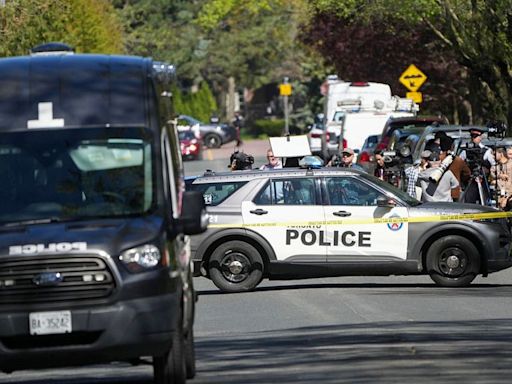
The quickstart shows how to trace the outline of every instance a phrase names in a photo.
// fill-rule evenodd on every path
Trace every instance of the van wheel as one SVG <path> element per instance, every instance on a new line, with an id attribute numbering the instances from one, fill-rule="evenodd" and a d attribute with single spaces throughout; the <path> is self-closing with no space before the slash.
<path id="1" fill-rule="evenodd" d="M 195 377 L 196 373 L 195 349 L 194 340 L 193 328 L 191 326 L 185 338 L 184 348 L 185 350 L 186 375 L 186 379 L 191 379 Z"/>
<path id="2" fill-rule="evenodd" d="M 211 256 L 209 264 L 209 273 L 210 277 L 216 286 L 221 290 L 227 292 L 241 292 L 253 290 L 262 280 L 263 272 L 263 261 L 257 250 L 251 245 L 243 241 L 228 241 L 215 249 Z"/>
<path id="3" fill-rule="evenodd" d="M 162 356 L 153 356 L 154 384 L 186 384 L 186 364 L 184 350 L 184 341 L 181 316 L 179 312 L 179 325 L 175 331 L 172 340 L 172 345 L 169 351 Z"/>
<path id="4" fill-rule="evenodd" d="M 467 286 L 473 281 L 480 270 L 480 257 L 477 249 L 471 241 L 461 236 L 453 235 L 440 238 L 433 243 L 428 250 L 426 260 L 427 270 L 432 280 L 438 285 L 448 287 L 462 287 Z"/>
<path id="5" fill-rule="evenodd" d="M 188 276 L 188 285 L 192 294 L 190 298 L 192 307 L 190 317 L 188 320 L 188 328 L 184 340 L 185 366 L 186 364 L 186 375 L 187 379 L 191 379 L 195 377 L 196 373 L 195 347 L 194 340 L 194 335 L 193 328 L 195 320 L 195 307 L 196 293 L 194 289 L 193 278 L 191 269 L 189 267 Z"/>
<path id="6" fill-rule="evenodd" d="M 221 138 L 217 135 L 215 134 L 207 134 L 204 139 L 204 143 L 206 147 L 211 148 L 218 148 L 221 146 L 222 142 Z"/>

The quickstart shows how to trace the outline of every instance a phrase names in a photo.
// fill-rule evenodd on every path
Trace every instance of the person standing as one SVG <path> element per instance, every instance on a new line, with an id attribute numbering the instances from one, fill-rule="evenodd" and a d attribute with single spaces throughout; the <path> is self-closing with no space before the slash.
<path id="1" fill-rule="evenodd" d="M 266 157 L 268 162 L 260 167 L 260 170 L 279 169 L 283 168 L 282 162 L 276 157 L 274 155 L 272 149 L 268 149 Z"/>
<path id="2" fill-rule="evenodd" d="M 367 173 L 360 165 L 354 163 L 354 153 L 353 149 L 349 148 L 344 148 L 341 154 L 341 160 L 339 155 L 334 155 L 331 159 L 326 166 L 337 167 L 351 168 Z"/>
<path id="3" fill-rule="evenodd" d="M 491 192 L 488 185 L 488 180 L 490 168 L 496 164 L 493 154 L 492 148 L 487 147 L 481 142 L 483 138 L 483 130 L 476 128 L 470 129 L 471 142 L 467 149 L 460 153 L 460 157 L 468 163 L 472 173 L 472 178 L 465 189 L 459 201 L 467 203 L 475 203 L 483 205 L 487 205 L 491 197 Z"/>
<path id="4" fill-rule="evenodd" d="M 387 181 L 385 179 L 385 163 L 382 151 L 377 149 L 374 153 L 375 166 L 374 175 L 376 177 L 383 181 Z"/>
<path id="5" fill-rule="evenodd" d="M 422 191 L 421 201 L 426 202 L 437 202 L 441 201 L 446 202 L 453 202 L 452 194 L 452 190 L 458 187 L 459 183 L 453 173 L 448 169 L 444 172 L 438 182 L 435 182 L 431 177 L 433 173 L 438 171 L 439 162 L 430 162 L 430 167 L 419 173 L 418 178 Z"/>
<path id="6" fill-rule="evenodd" d="M 241 130 L 243 123 L 243 119 L 239 111 L 235 111 L 234 117 L 232 123 L 235 128 L 236 136 L 236 146 L 238 147 L 242 145 L 243 143 L 241 139 Z"/>
<path id="7" fill-rule="evenodd" d="M 497 164 L 491 168 L 490 177 L 492 183 L 496 184 L 497 190 L 499 194 L 498 201 L 498 205 L 501 209 L 505 209 L 508 205 L 508 201 L 512 196 L 512 162 L 507 156 L 507 152 L 502 148 L 496 148 L 496 158 Z"/>
<path id="8" fill-rule="evenodd" d="M 407 192 L 410 196 L 415 198 L 419 200 L 421 199 L 422 189 L 417 185 L 418 181 L 419 173 L 425 170 L 430 166 L 429 163 L 432 153 L 430 150 L 424 150 L 421 154 L 420 162 L 416 164 L 405 169 L 404 173 L 407 179 Z"/>
<path id="9" fill-rule="evenodd" d="M 467 185 L 468 182 L 471 176 L 471 171 L 469 167 L 466 163 L 460 156 L 456 156 L 453 151 L 454 149 L 454 140 L 446 135 L 440 138 L 440 147 L 439 160 L 442 161 L 448 156 L 453 156 L 453 159 L 448 169 L 451 171 L 456 178 L 460 186 L 452 189 L 452 197 L 453 201 L 458 201 L 460 197 L 461 193 L 461 187 Z"/>

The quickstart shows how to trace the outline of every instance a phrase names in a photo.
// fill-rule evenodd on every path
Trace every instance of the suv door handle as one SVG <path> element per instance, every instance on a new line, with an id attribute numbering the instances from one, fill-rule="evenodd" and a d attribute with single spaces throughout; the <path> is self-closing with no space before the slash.
<path id="1" fill-rule="evenodd" d="M 333 215 L 341 217 L 346 217 L 351 216 L 351 213 L 346 211 L 336 211 L 338 212 L 333 212 Z"/>
<path id="2" fill-rule="evenodd" d="M 252 210 L 249 212 L 257 215 L 261 215 L 269 213 L 268 212 L 268 211 L 261 209 L 255 209 L 257 210 Z"/>

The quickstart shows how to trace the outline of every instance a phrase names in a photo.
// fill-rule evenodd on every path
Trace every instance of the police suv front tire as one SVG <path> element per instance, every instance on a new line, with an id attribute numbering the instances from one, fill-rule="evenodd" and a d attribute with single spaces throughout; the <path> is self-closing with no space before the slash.
<path id="1" fill-rule="evenodd" d="M 480 271 L 480 257 L 477 248 L 471 241 L 464 237 L 455 235 L 449 235 L 441 238 L 433 242 L 429 248 L 427 253 L 426 262 L 427 270 L 432 280 L 438 285 L 448 287 L 461 287 L 468 286 L 474 279 Z"/>
<path id="2" fill-rule="evenodd" d="M 227 292 L 242 292 L 252 290 L 262 281 L 264 264 L 262 259 L 255 247 L 243 241 L 234 240 L 226 242 L 215 249 L 210 258 L 209 265 L 209 276 L 216 286 L 221 290 Z"/>

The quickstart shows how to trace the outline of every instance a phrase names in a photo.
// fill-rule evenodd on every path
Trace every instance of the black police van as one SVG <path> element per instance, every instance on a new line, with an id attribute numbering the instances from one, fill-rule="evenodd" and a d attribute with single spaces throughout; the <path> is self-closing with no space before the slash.
<path id="1" fill-rule="evenodd" d="M 195 297 L 193 288 L 188 235 L 206 230 L 207 219 L 201 194 L 184 191 L 183 170 L 176 130 L 172 125 L 169 86 L 174 70 L 172 66 L 141 57 L 77 54 L 63 44 L 54 43 L 36 47 L 29 56 L 0 59 L 0 371 L 7 373 L 17 370 L 67 366 L 120 361 L 138 362 L 146 358 L 153 363 L 155 383 L 182 383 L 195 375 L 193 328 Z"/>

